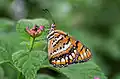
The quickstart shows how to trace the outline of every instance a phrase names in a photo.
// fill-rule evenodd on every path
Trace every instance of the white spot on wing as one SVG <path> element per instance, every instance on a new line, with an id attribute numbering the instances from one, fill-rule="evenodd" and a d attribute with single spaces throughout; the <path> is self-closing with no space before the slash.
<path id="1" fill-rule="evenodd" d="M 72 60 L 73 59 L 71 55 L 69 55 L 69 58 Z"/>
<path id="2" fill-rule="evenodd" d="M 57 63 L 60 63 L 60 60 L 57 60 Z"/>
<path id="3" fill-rule="evenodd" d="M 63 46 L 65 47 L 53 53 L 52 55 L 54 55 L 66 50 L 66 49 L 70 47 L 71 43 L 70 41 L 69 43 Z"/>
<path id="4" fill-rule="evenodd" d="M 58 41 L 62 38 L 62 35 L 60 35 L 58 39 L 57 37 L 56 40 L 53 44 L 53 47 L 57 42 Z"/>
<path id="5" fill-rule="evenodd" d="M 68 57 L 65 57 L 65 60 L 68 60 Z"/>
<path id="6" fill-rule="evenodd" d="M 63 58 L 62 57 L 61 62 L 65 62 L 65 59 Z"/>
<path id="7" fill-rule="evenodd" d="M 74 50 L 75 53 L 78 51 Z"/>
<path id="8" fill-rule="evenodd" d="M 55 36 L 52 36 L 47 39 L 49 40 Z"/>
<path id="9" fill-rule="evenodd" d="M 53 31 L 51 31 L 47 36 L 47 38 L 53 33 L 55 32 Z"/>
<path id="10" fill-rule="evenodd" d="M 56 60 L 52 60 L 53 64 L 55 61 Z"/>
<path id="11" fill-rule="evenodd" d="M 84 52 L 84 56 L 86 57 L 86 52 Z"/>
<path id="12" fill-rule="evenodd" d="M 81 53 L 81 58 L 84 59 L 84 57 Z"/>
<path id="13" fill-rule="evenodd" d="M 73 53 L 70 54 L 74 57 L 75 57 L 75 54 Z"/>

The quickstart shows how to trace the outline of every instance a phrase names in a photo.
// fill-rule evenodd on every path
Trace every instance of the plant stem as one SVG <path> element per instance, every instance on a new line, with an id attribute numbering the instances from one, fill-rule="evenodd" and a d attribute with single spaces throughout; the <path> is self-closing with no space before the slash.
<path id="1" fill-rule="evenodd" d="M 35 37 L 32 38 L 32 42 L 29 52 L 31 52 L 32 51 L 35 39 Z"/>
<path id="2" fill-rule="evenodd" d="M 18 74 L 17 79 L 25 79 L 21 72 L 18 72 Z"/>

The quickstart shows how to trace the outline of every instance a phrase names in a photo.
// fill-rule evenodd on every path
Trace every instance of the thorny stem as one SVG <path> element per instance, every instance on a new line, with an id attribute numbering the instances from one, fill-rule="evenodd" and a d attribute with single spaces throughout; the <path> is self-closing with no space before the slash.
<path id="1" fill-rule="evenodd" d="M 32 37 L 32 44 L 29 51 L 30 53 L 32 51 L 35 39 L 35 37 Z"/>

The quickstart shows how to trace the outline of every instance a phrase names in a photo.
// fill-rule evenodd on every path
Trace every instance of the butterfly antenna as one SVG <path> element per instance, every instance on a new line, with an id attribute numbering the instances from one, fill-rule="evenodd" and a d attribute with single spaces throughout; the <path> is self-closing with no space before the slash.
<path id="1" fill-rule="evenodd" d="M 50 18 L 55 25 L 55 20 L 54 22 L 52 15 L 49 11 L 48 9 L 43 9 L 44 12 L 49 15 Z"/>

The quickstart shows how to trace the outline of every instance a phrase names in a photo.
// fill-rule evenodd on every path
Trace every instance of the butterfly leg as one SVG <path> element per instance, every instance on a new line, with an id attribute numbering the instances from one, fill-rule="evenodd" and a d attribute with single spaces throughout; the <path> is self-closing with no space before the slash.
<path id="1" fill-rule="evenodd" d="M 74 63 L 78 63 L 79 52 L 78 54 L 78 51 L 75 55 L 75 58 L 73 60 Z"/>

